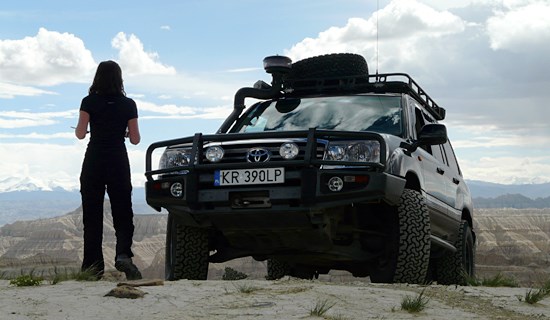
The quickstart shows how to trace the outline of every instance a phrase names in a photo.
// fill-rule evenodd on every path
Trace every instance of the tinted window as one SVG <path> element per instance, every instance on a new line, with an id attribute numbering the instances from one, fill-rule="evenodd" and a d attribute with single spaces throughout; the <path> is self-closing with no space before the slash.
<path id="1" fill-rule="evenodd" d="M 443 153 L 441 145 L 432 145 L 431 148 L 432 154 L 437 160 L 443 164 L 445 164 L 446 163 L 444 154 Z"/>
<path id="2" fill-rule="evenodd" d="M 446 155 L 448 162 L 449 167 L 453 170 L 453 172 L 458 174 L 461 175 L 461 174 L 455 155 L 449 141 L 443 145 Z"/>
<path id="3" fill-rule="evenodd" d="M 321 97 L 297 99 L 286 99 L 278 101 L 268 101 L 255 105 L 235 127 L 231 132 L 251 132 L 305 130 L 312 128 L 348 131 L 371 131 L 401 136 L 403 132 L 402 123 L 402 109 L 401 96 L 358 95 L 354 96 Z"/>

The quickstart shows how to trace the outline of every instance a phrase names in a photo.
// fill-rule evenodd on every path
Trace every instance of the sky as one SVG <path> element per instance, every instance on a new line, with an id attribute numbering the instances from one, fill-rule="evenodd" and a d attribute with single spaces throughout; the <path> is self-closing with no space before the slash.
<path id="1" fill-rule="evenodd" d="M 134 186 L 144 186 L 145 149 L 153 142 L 192 135 L 197 132 L 214 133 L 231 111 L 234 93 L 240 88 L 252 86 L 258 79 L 270 83 L 271 78 L 263 71 L 262 58 L 275 54 L 288 56 L 294 61 L 322 54 L 347 52 L 361 54 L 366 58 L 371 73 L 403 72 L 410 74 L 447 113 L 445 123 L 465 179 L 510 184 L 550 182 L 550 24 L 550 0 L 379 0 L 305 1 L 203 0 L 138 2 L 132 1 L 40 1 L 20 0 L 4 2 L 0 9 L 0 192 L 11 190 L 24 183 L 33 183 L 44 189 L 62 188 L 76 190 L 87 140 L 77 140 L 71 127 L 76 125 L 81 100 L 86 95 L 99 61 L 114 60 L 122 66 L 126 94 L 137 102 L 142 140 L 138 146 L 127 144 Z"/>

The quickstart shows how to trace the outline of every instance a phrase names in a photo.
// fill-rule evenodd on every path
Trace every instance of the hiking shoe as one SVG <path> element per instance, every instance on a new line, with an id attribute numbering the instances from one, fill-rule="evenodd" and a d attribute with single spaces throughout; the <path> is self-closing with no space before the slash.
<path id="1" fill-rule="evenodd" d="M 127 280 L 137 280 L 142 279 L 142 275 L 138 269 L 133 263 L 131 258 L 128 258 L 124 259 L 116 260 L 115 264 L 115 268 L 119 271 L 124 272 Z"/>

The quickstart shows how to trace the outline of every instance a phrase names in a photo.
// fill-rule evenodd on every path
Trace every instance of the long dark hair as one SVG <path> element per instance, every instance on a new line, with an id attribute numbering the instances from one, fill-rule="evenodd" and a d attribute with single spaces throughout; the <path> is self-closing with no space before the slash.
<path id="1" fill-rule="evenodd" d="M 92 84 L 89 89 L 89 94 L 110 95 L 126 95 L 124 89 L 122 77 L 122 72 L 120 66 L 115 62 L 111 60 L 107 60 L 109 61 L 104 61 L 99 64 Z"/>

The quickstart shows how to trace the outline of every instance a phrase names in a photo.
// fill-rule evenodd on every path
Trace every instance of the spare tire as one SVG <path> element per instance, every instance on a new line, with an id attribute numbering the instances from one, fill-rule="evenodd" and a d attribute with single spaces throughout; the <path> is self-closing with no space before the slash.
<path id="1" fill-rule="evenodd" d="M 349 53 L 340 53 L 336 54 L 330 54 L 317 56 L 298 61 L 292 64 L 292 68 L 286 79 L 298 80 L 296 79 L 328 78 L 336 77 L 368 75 L 368 67 L 365 58 L 361 55 Z"/>

